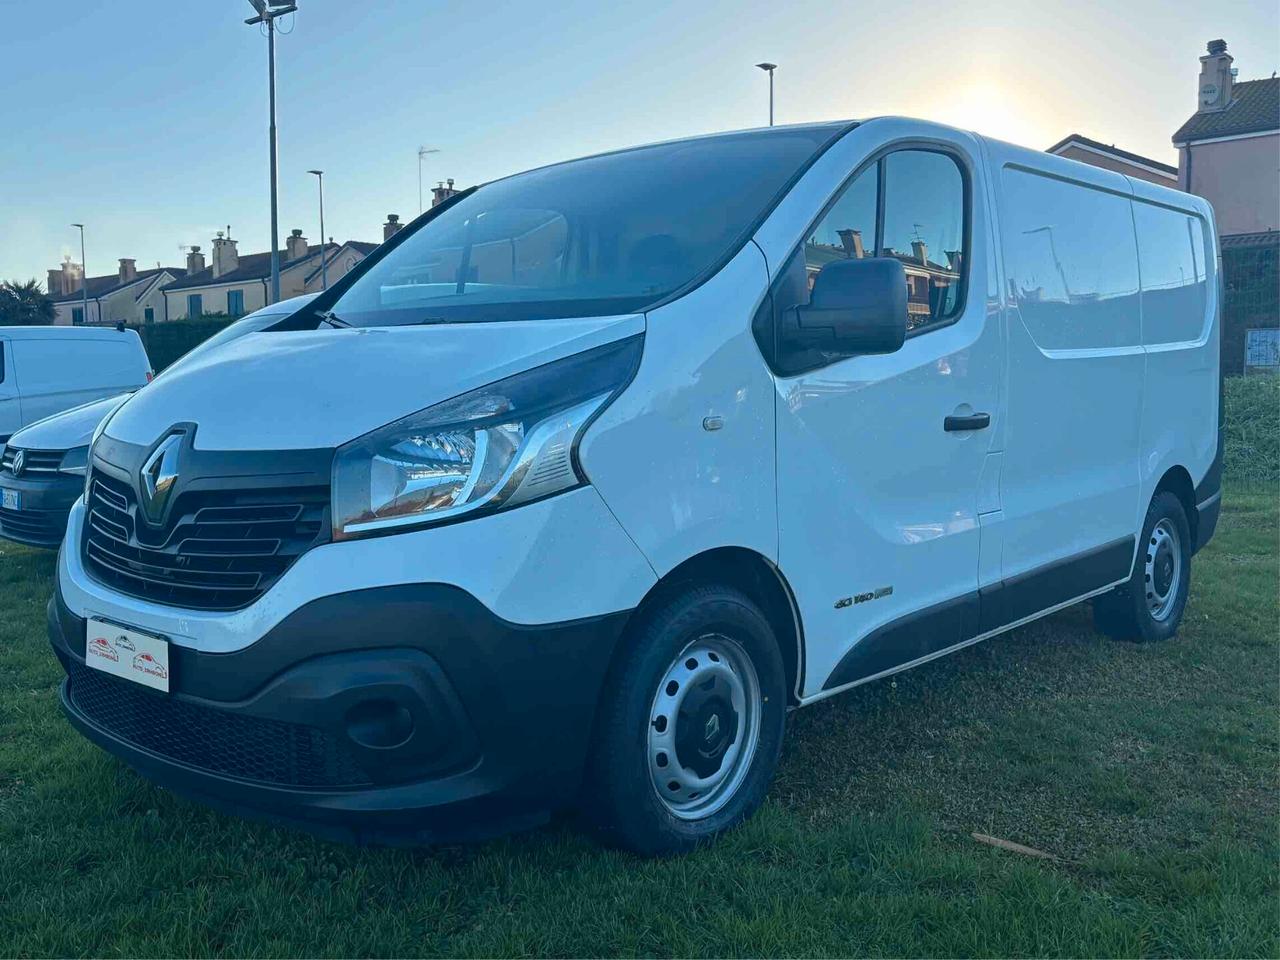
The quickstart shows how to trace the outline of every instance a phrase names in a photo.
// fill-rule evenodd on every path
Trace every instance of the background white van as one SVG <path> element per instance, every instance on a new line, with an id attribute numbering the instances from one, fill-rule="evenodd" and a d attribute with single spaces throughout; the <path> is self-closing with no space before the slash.
<path id="1" fill-rule="evenodd" d="M 0 327 L 0 445 L 24 426 L 81 404 L 136 389 L 148 381 L 153 371 L 137 332 L 105 327 L 24 326 L 20 327 Z"/>

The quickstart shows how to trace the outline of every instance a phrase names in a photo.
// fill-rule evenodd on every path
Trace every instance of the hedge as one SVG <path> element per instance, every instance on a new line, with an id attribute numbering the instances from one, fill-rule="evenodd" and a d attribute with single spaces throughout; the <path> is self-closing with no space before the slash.
<path id="1" fill-rule="evenodd" d="M 1225 400 L 1224 463 L 1225 475 L 1232 480 L 1250 482 L 1274 482 L 1280 480 L 1280 374 L 1242 377 L 1230 377 L 1225 380 Z"/>

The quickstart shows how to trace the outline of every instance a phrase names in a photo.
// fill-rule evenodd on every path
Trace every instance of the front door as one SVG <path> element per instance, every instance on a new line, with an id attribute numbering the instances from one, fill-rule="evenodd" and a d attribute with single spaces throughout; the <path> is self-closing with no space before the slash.
<path id="1" fill-rule="evenodd" d="M 976 151 L 959 138 L 954 145 L 890 147 L 843 188 L 774 285 L 775 311 L 806 299 L 814 276 L 827 261 L 847 257 L 889 256 L 901 261 L 908 279 L 909 339 L 896 354 L 848 358 L 797 376 L 777 378 L 777 438 L 780 565 L 793 587 L 805 625 L 804 697 L 836 689 L 951 648 L 976 633 L 982 512 L 980 486 L 998 435 L 1002 342 L 998 310 L 988 308 L 992 255 Z"/>

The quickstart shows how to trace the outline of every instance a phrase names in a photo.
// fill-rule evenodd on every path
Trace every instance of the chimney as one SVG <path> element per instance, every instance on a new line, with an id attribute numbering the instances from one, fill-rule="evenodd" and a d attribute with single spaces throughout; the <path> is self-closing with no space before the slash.
<path id="1" fill-rule="evenodd" d="M 383 236 L 384 242 L 396 234 L 404 226 L 399 221 L 399 216 L 393 213 L 387 214 L 387 219 L 383 226 Z"/>
<path id="2" fill-rule="evenodd" d="M 308 250 L 308 243 L 303 234 L 301 229 L 293 229 L 290 235 L 286 240 L 286 260 L 294 260 L 307 255 Z"/>
<path id="3" fill-rule="evenodd" d="M 1215 112 L 1223 110 L 1230 106 L 1232 95 L 1232 87 L 1235 73 L 1232 68 L 1233 58 L 1227 51 L 1227 45 L 1223 39 L 1211 40 L 1207 45 L 1207 55 L 1199 58 L 1201 66 L 1198 90 L 1198 112 Z"/>
<path id="4" fill-rule="evenodd" d="M 236 245 L 236 241 L 231 239 L 224 231 L 218 231 L 213 243 L 212 262 L 212 272 L 215 279 L 234 271 L 238 266 L 238 251 Z"/>
<path id="5" fill-rule="evenodd" d="M 131 282 L 137 278 L 136 261 L 131 258 L 119 258 L 119 280 L 121 284 Z"/>
<path id="6" fill-rule="evenodd" d="M 922 240 L 913 240 L 911 244 L 912 252 L 914 259 L 922 265 L 928 265 L 928 257 L 927 244 Z"/>
<path id="7" fill-rule="evenodd" d="M 439 182 L 437 187 L 432 188 L 433 197 L 431 206 L 434 207 L 460 192 L 454 188 L 454 180 L 451 178 L 446 181 Z"/>
<path id="8" fill-rule="evenodd" d="M 82 265 L 72 261 L 70 256 L 65 256 L 59 270 L 48 270 L 49 296 L 65 296 L 78 292 L 83 284 L 84 273 Z"/>
<path id="9" fill-rule="evenodd" d="M 851 259 L 861 259 L 866 257 L 862 239 L 861 230 L 843 229 L 837 232 L 847 257 Z"/>
<path id="10" fill-rule="evenodd" d="M 206 267 L 204 255 L 201 252 L 199 245 L 192 245 L 186 257 L 186 268 L 188 276 L 203 271 Z"/>

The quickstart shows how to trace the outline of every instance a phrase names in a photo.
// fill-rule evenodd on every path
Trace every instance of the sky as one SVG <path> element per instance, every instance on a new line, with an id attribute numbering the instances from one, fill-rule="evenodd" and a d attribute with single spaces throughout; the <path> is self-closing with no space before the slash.
<path id="1" fill-rule="evenodd" d="M 767 123 L 768 81 L 756 62 L 776 62 L 776 118 L 779 123 L 897 114 L 936 120 L 1043 150 L 1072 131 L 1174 164 L 1170 135 L 1195 109 L 1200 55 L 1209 39 L 1225 38 L 1242 80 L 1268 77 L 1280 67 L 1280 5 L 1272 0 L 1131 0 L 1125 4 L 1059 0 L 978 0 L 873 4 L 837 0 L 535 3 L 407 0 L 298 0 L 299 13 L 282 19 L 277 46 L 281 240 L 297 227 L 314 242 L 319 235 L 316 181 L 306 170 L 325 169 L 325 232 L 336 239 L 378 240 L 388 212 L 408 220 L 418 213 L 418 147 L 438 148 L 422 166 L 427 186 L 450 176 L 463 187 L 541 164 L 617 147 Z M 0 0 L 0 279 L 40 279 L 68 253 L 80 260 L 76 221 L 85 223 L 89 275 L 115 273 L 119 257 L 134 257 L 139 268 L 184 264 L 183 245 L 200 244 L 207 256 L 215 231 L 229 226 L 242 254 L 269 249 L 267 44 L 246 0 L 70 0 L 56 5 L 30 0 Z"/>

